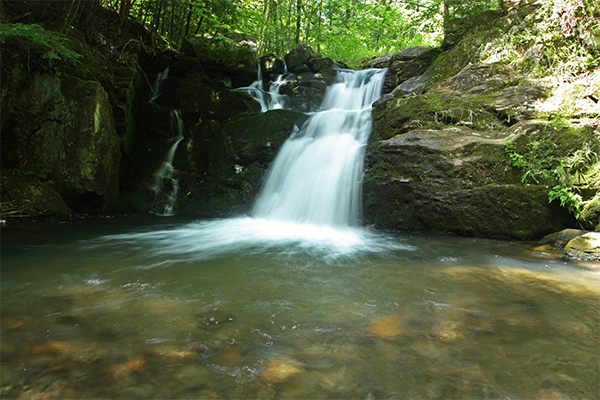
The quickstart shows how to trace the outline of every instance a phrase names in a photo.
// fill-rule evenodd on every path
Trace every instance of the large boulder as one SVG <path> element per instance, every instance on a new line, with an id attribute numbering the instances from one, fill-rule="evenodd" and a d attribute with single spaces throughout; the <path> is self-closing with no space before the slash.
<path id="1" fill-rule="evenodd" d="M 77 212 L 88 212 L 109 209 L 118 198 L 119 164 L 121 159 L 120 142 L 116 129 L 111 104 L 107 93 L 99 82 L 41 72 L 28 73 L 23 64 L 16 64 L 8 76 L 3 79 L 7 82 L 2 93 L 2 168 L 36 172 L 47 169 L 52 171 L 52 178 L 58 191 L 70 208 Z"/>
<path id="2" fill-rule="evenodd" d="M 577 237 L 569 241 L 565 247 L 565 253 L 572 258 L 585 261 L 600 261 L 600 233 L 596 232 L 590 232 Z"/>
<path id="3" fill-rule="evenodd" d="M 366 61 L 362 64 L 362 68 L 388 68 L 382 90 L 383 94 L 391 92 L 397 86 L 408 80 L 423 75 L 435 58 L 442 51 L 438 48 L 418 46 L 406 49 L 398 53 L 376 57 Z"/>
<path id="4" fill-rule="evenodd" d="M 183 42 L 180 50 L 190 56 L 198 57 L 204 67 L 207 74 L 213 79 L 226 81 L 230 80 L 232 87 L 239 87 L 248 86 L 256 79 L 258 68 L 257 46 L 254 40 L 247 35 L 237 34 L 228 34 L 224 37 L 207 37 L 198 35 L 186 37 Z"/>
<path id="5" fill-rule="evenodd" d="M 295 48 L 285 55 L 285 60 L 288 70 L 293 73 L 300 73 L 312 71 L 309 65 L 309 61 L 322 57 L 320 54 L 312 50 L 310 46 L 302 44 Z"/>
<path id="6" fill-rule="evenodd" d="M 366 222 L 385 228 L 418 231 L 436 231 L 463 235 L 528 239 L 539 237 L 573 224 L 575 220 L 556 202 L 548 203 L 548 187 L 541 185 L 521 184 L 519 171 L 514 168 L 506 154 L 506 146 L 510 143 L 529 140 L 527 134 L 531 135 L 543 128 L 536 124 L 517 124 L 507 133 L 490 132 L 483 134 L 465 126 L 442 129 L 418 129 L 399 134 L 390 139 L 377 141 L 370 145 L 367 153 L 364 192 L 364 216 Z"/>
<path id="7" fill-rule="evenodd" d="M 366 221 L 383 227 L 422 231 L 436 231 L 490 237 L 538 238 L 551 232 L 575 226 L 575 219 L 566 209 L 576 207 L 564 196 L 556 199 L 558 191 L 571 179 L 573 183 L 570 194 L 581 195 L 587 207 L 581 212 L 595 213 L 597 204 L 587 199 L 598 198 L 597 187 L 565 174 L 567 161 L 581 154 L 596 154 L 599 150 L 596 93 L 599 87 L 598 71 L 588 71 L 562 82 L 546 79 L 549 74 L 559 75 L 565 66 L 555 60 L 556 50 L 565 44 L 564 31 L 554 31 L 553 51 L 543 45 L 529 43 L 525 46 L 514 40 L 540 31 L 536 24 L 554 10 L 538 2 L 501 18 L 499 13 L 491 11 L 465 20 L 449 21 L 446 27 L 446 38 L 441 50 L 424 72 L 406 70 L 409 74 L 420 73 L 401 83 L 374 104 L 374 126 L 371 143 L 367 151 L 364 199 Z M 389 67 L 395 62 L 406 63 L 402 57 L 393 54 L 369 61 L 371 66 Z M 594 182 L 584 165 L 580 165 L 581 175 Z M 575 59 L 581 55 L 562 48 Z M 415 54 L 425 54 L 422 49 L 416 48 Z"/>
<path id="8" fill-rule="evenodd" d="M 316 111 L 321 105 L 328 87 L 335 81 L 336 71 L 340 66 L 330 58 L 325 58 L 319 53 L 313 51 L 311 47 L 305 44 L 301 44 L 286 54 L 285 59 L 288 70 L 294 74 L 293 78 L 285 85 L 280 88 L 280 93 L 289 96 L 292 109 L 304 112 L 309 112 Z"/>
<path id="9" fill-rule="evenodd" d="M 210 217 L 215 217 L 248 212 L 258 194 L 264 177 L 279 148 L 292 132 L 297 124 L 301 124 L 305 116 L 301 113 L 288 110 L 273 110 L 260 114 L 248 114 L 221 124 L 214 120 L 207 120 L 192 129 L 190 137 L 179 149 L 176 159 L 187 160 L 187 165 L 182 165 L 182 160 L 175 165 L 187 172 L 182 173 L 180 183 L 183 192 L 188 193 L 179 199 L 179 212 Z"/>

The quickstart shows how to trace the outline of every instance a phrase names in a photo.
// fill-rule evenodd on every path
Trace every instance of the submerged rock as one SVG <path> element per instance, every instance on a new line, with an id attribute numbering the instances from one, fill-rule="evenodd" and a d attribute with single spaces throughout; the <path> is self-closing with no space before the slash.
<path id="1" fill-rule="evenodd" d="M 300 373 L 304 371 L 302 364 L 297 361 L 290 358 L 276 358 L 268 361 L 266 367 L 261 374 L 260 379 L 265 383 L 271 385 L 283 382 L 292 376 Z"/>
<path id="2" fill-rule="evenodd" d="M 369 336 L 374 338 L 387 339 L 392 339 L 396 337 L 402 333 L 403 329 L 403 323 L 402 319 L 398 316 L 388 316 L 380 320 L 373 321 L 369 324 L 368 331 Z"/>

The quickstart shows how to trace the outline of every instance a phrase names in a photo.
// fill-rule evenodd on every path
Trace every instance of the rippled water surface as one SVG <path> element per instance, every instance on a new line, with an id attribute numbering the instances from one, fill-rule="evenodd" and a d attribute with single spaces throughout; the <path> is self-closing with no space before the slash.
<path id="1" fill-rule="evenodd" d="M 51 224 L 13 224 L 2 228 L 2 276 L 1 397 L 29 399 L 171 398 L 360 399 L 599 399 L 599 314 L 600 278 L 598 265 L 530 257 L 529 243 L 428 236 L 390 236 L 365 230 L 338 230 L 243 218 L 215 221 L 128 218 Z"/>

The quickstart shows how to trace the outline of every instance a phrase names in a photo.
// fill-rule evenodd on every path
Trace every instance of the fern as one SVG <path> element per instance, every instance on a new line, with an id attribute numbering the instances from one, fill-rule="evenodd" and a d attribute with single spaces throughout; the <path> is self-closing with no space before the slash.
<path id="1" fill-rule="evenodd" d="M 20 37 L 29 40 L 34 43 L 49 49 L 41 56 L 46 59 L 64 59 L 75 62 L 83 56 L 68 48 L 64 44 L 65 36 L 57 32 L 47 30 L 40 26 L 35 24 L 25 24 L 17 23 L 15 24 L 0 24 L 0 42 L 5 43 L 8 38 L 15 37 Z"/>

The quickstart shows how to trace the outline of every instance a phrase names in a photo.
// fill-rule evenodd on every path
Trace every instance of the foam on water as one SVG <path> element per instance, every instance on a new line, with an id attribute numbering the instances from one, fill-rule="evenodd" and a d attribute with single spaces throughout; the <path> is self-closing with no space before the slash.
<path id="1" fill-rule="evenodd" d="M 131 248 L 136 248 L 150 257 L 159 256 L 167 256 L 173 260 L 197 260 L 214 258 L 220 256 L 247 255 L 274 252 L 282 254 L 304 253 L 330 260 L 341 258 L 354 258 L 364 254 L 383 253 L 394 250 L 410 249 L 410 246 L 404 245 L 395 238 L 360 228 L 335 228 L 328 226 L 321 226 L 260 218 L 240 217 L 234 218 L 194 222 L 174 227 L 144 232 L 127 233 L 105 236 L 94 241 L 96 245 L 114 244 Z"/>

